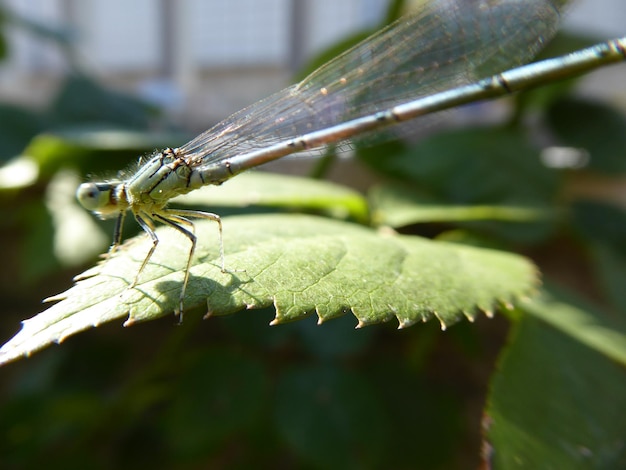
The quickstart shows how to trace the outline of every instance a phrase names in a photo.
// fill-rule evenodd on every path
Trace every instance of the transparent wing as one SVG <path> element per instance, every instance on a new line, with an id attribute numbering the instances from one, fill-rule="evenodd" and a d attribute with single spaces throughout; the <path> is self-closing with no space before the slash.
<path id="1" fill-rule="evenodd" d="M 204 166 L 310 132 L 326 128 L 391 106 L 486 77 L 528 61 L 557 31 L 559 16 L 557 0 L 439 0 L 426 2 L 415 12 L 399 20 L 318 69 L 301 82 L 285 89 L 234 114 L 183 146 L 181 150 L 200 171 Z"/>

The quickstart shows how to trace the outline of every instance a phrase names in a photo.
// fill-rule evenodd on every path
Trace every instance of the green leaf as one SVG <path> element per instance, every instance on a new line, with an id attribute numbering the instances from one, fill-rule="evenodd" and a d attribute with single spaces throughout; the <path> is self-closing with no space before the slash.
<path id="1" fill-rule="evenodd" d="M 347 356 L 355 356 L 359 354 L 364 354 L 373 346 L 375 334 L 374 329 L 361 329 L 358 334 L 354 334 L 354 320 L 348 316 L 344 316 L 326 324 L 321 329 L 313 321 L 304 321 L 295 323 L 295 331 L 302 349 L 311 356 L 330 361 L 340 359 Z"/>
<path id="2" fill-rule="evenodd" d="M 45 124 L 43 118 L 38 114 L 16 106 L 8 104 L 0 104 L 0 135 L 0 139 L 2 146 L 0 157 L 0 162 L 6 161 L 20 153 L 34 136 L 43 130 Z"/>
<path id="3" fill-rule="evenodd" d="M 625 158 L 626 154 L 626 136 L 624 132 L 626 128 L 626 119 L 620 111 L 607 105 L 579 98 L 568 97 L 557 101 L 548 109 L 547 115 L 548 123 L 564 144 L 569 146 L 583 148 L 590 154 L 589 168 L 611 174 L 626 172 Z"/>
<path id="4" fill-rule="evenodd" d="M 422 238 L 379 233 L 359 225 L 311 216 L 289 215 L 260 215 L 224 218 L 224 234 L 227 272 L 221 272 L 216 224 L 204 221 L 196 222 L 196 233 L 199 240 L 185 300 L 185 309 L 208 306 L 209 314 L 228 314 L 246 308 L 261 308 L 273 305 L 277 311 L 273 324 L 300 319 L 315 312 L 321 322 L 352 311 L 360 326 L 397 319 L 401 328 L 436 318 L 444 328 L 464 318 L 473 320 L 481 310 L 489 314 L 500 304 L 506 304 L 529 292 L 536 283 L 536 268 L 527 259 L 513 254 L 453 244 L 435 242 Z M 75 286 L 52 300 L 62 300 L 44 312 L 25 322 L 21 331 L 0 350 L 0 363 L 31 353 L 75 333 L 111 320 L 127 317 L 126 325 L 167 315 L 177 308 L 184 268 L 189 249 L 189 241 L 172 229 L 162 228 L 157 231 L 161 243 L 133 289 L 127 288 L 134 278 L 151 244 L 145 236 L 133 238 L 96 267 L 81 275 Z"/>
<path id="5" fill-rule="evenodd" d="M 346 370 L 342 371 L 330 365 L 297 369 L 285 375 L 277 385 L 276 409 L 275 416 L 277 429 L 284 439 L 303 461 L 312 463 L 316 468 L 337 468 L 348 469 L 375 468 L 379 467 L 385 451 L 390 444 L 390 423 L 381 401 L 370 383 L 356 372 Z"/>
<path id="6" fill-rule="evenodd" d="M 603 314 L 599 309 L 564 291 L 552 288 L 529 301 L 522 303 L 521 306 L 525 312 L 538 318 L 571 337 L 577 341 L 615 361 L 626 365 L 626 321 L 622 318 Z"/>
<path id="7" fill-rule="evenodd" d="M 390 152 L 387 146 L 359 153 L 366 162 L 376 169 L 418 187 L 443 201 L 455 204 L 504 204 L 545 205 L 551 203 L 559 186 L 559 176 L 556 171 L 546 168 L 540 160 L 538 150 L 530 146 L 525 135 L 520 131 L 495 128 L 474 128 L 438 134 L 423 140 L 405 151 Z"/>
<path id="8" fill-rule="evenodd" d="M 368 194 L 372 208 L 372 220 L 375 225 L 387 225 L 393 227 L 404 227 L 408 225 L 423 223 L 445 223 L 463 227 L 475 233 L 494 239 L 504 240 L 515 243 L 534 244 L 544 240 L 552 234 L 560 218 L 560 212 L 553 208 L 540 207 L 532 204 L 455 204 L 447 203 L 441 199 L 423 194 L 396 184 L 375 187 Z"/>
<path id="9" fill-rule="evenodd" d="M 624 370 L 624 337 L 615 342 L 614 333 L 600 325 L 592 315 L 555 297 L 533 302 L 533 307 L 523 306 L 531 315 L 524 315 L 516 325 L 511 344 L 505 354 L 494 377 L 485 420 L 485 441 L 483 448 L 488 450 L 489 467 L 499 469 L 524 468 L 625 468 L 626 464 L 623 443 L 626 427 L 622 412 L 626 407 L 626 374 Z M 607 356 L 621 359 L 621 366 Z M 613 344 L 607 347 L 603 345 L 603 338 Z"/>
<path id="10" fill-rule="evenodd" d="M 622 312 L 626 312 L 626 293 L 623 288 L 626 282 L 626 255 L 623 250 L 616 249 L 615 247 L 598 243 L 590 243 L 589 248 L 598 281 L 598 285 L 611 303 L 616 308 Z"/>
<path id="11" fill-rule="evenodd" d="M 213 453 L 222 446 L 228 438 L 234 437 L 248 429 L 254 423 L 259 420 L 268 398 L 267 393 L 269 372 L 263 369 L 263 364 L 256 359 L 216 347 L 195 355 L 191 361 L 183 366 L 184 375 L 173 381 L 175 385 L 168 408 L 165 429 L 172 452 L 180 458 L 188 460 Z M 207 422 L 215 424 L 207 426 Z"/>
<path id="12" fill-rule="evenodd" d="M 626 210 L 616 205 L 593 201 L 576 201 L 572 206 L 572 224 L 576 231 L 587 240 L 593 242 L 598 242 L 610 246 L 626 255 Z"/>
<path id="13" fill-rule="evenodd" d="M 147 129 L 157 112 L 155 108 L 132 96 L 106 88 L 91 78 L 80 74 L 68 76 L 49 110 L 50 118 L 60 125 L 83 125 L 87 123 L 102 125 L 114 125 L 134 129 Z"/>
<path id="14" fill-rule="evenodd" d="M 542 207 L 532 206 L 492 205 L 455 205 L 445 204 L 431 197 L 421 196 L 414 191 L 396 184 L 376 186 L 369 191 L 369 197 L 372 202 L 372 217 L 375 223 L 395 227 L 400 227 L 416 223 L 433 222 L 449 222 L 487 220 L 496 220 L 523 223 L 542 221 L 547 220 L 554 216 L 554 211 Z"/>
<path id="15" fill-rule="evenodd" d="M 0 30 L 0 61 L 1 61 L 5 60 L 7 56 L 9 51 L 8 44 L 6 36 L 5 31 Z M 1 22 L 1 17 L 0 20 Z"/>
<path id="16" fill-rule="evenodd" d="M 53 25 L 48 22 L 39 21 L 18 13 L 13 9 L 0 6 L 0 18 L 2 22 L 3 29 L 7 27 L 18 28 L 35 36 L 42 40 L 55 42 L 60 46 L 69 46 L 77 36 L 70 27 Z"/>
<path id="17" fill-rule="evenodd" d="M 599 202 L 585 201 L 578 201 L 572 207 L 573 223 L 574 227 L 587 243 L 589 254 L 598 279 L 598 286 L 617 309 L 626 312 L 626 293 L 623 287 L 626 280 L 626 211 L 620 207 Z"/>
<path id="18" fill-rule="evenodd" d="M 184 142 L 180 135 L 142 132 L 114 129 L 81 128 L 60 132 L 40 134 L 33 139 L 23 152 L 40 166 L 40 174 L 49 176 L 61 168 L 69 166 L 80 169 L 82 173 L 118 171 L 137 161 L 137 157 L 163 147 Z"/>
<path id="19" fill-rule="evenodd" d="M 251 205 L 271 207 L 284 207 L 322 211 L 331 215 L 336 218 L 351 218 L 365 224 L 369 218 L 366 198 L 356 191 L 334 183 L 307 178 L 261 172 L 249 172 L 241 174 L 219 186 L 207 186 L 183 196 L 174 199 L 173 203 L 179 205 L 188 205 L 195 208 L 205 206 L 209 208 L 217 206 L 226 207 L 246 207 Z"/>

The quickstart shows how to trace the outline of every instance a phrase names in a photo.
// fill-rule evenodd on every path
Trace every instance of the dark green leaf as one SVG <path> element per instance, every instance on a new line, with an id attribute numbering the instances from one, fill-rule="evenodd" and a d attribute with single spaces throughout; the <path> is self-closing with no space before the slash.
<path id="1" fill-rule="evenodd" d="M 549 324 L 561 332 L 570 336 L 575 340 L 615 361 L 626 365 L 626 319 L 608 315 L 600 310 L 570 293 L 552 288 L 550 290 L 535 298 L 522 304 L 523 310 L 528 314 L 536 317 Z"/>
<path id="2" fill-rule="evenodd" d="M 624 288 L 626 284 L 626 255 L 623 250 L 619 250 L 612 246 L 598 243 L 590 243 L 591 255 L 595 266 L 598 279 L 598 284 L 614 307 L 618 309 L 622 312 L 626 312 L 626 292 Z"/>
<path id="3" fill-rule="evenodd" d="M 239 175 L 219 186 L 208 186 L 172 200 L 175 205 L 186 205 L 196 208 L 204 206 L 209 207 L 242 207 L 250 205 L 272 207 L 285 207 L 321 211 L 332 215 L 337 218 L 351 218 L 365 224 L 369 219 L 367 203 L 364 197 L 356 191 L 330 182 L 315 180 L 307 178 L 260 172 L 250 172 Z"/>
<path id="4" fill-rule="evenodd" d="M 438 354 L 433 350 L 431 341 L 435 343 L 443 338 L 435 329 L 424 326 L 411 346 L 413 351 L 402 350 L 403 354 L 395 360 L 392 352 L 384 356 L 378 349 L 373 352 L 380 360 L 368 368 L 371 372 L 370 378 L 384 402 L 385 410 L 392 422 L 393 447 L 389 449 L 385 468 L 422 469 L 447 469 L 458 468 L 453 462 L 468 458 L 459 451 L 462 431 L 467 419 L 467 410 L 463 410 L 463 402 L 471 392 L 457 367 L 450 375 L 463 384 L 462 388 L 454 385 L 447 379 L 442 379 L 437 371 L 434 378 L 429 372 L 416 366 L 421 359 L 425 360 L 425 368 L 433 364 L 433 356 Z M 467 360 L 467 355 L 455 348 L 455 353 Z M 397 344 L 401 344 L 406 347 L 406 342 L 391 339 Z M 413 355 L 422 355 L 431 356 L 418 359 Z M 473 468 L 470 466 L 462 466 L 459 468 Z M 439 365 L 434 365 L 434 370 L 438 369 Z"/>
<path id="5" fill-rule="evenodd" d="M 626 352 L 624 336 L 603 327 L 590 314 L 556 298 L 534 301 L 527 314 L 516 325 L 511 344 L 506 352 L 494 378 L 485 420 L 485 440 L 484 449 L 492 467 L 498 469 L 523 468 L 625 468 L 626 456 L 622 443 L 626 430 L 626 420 L 622 419 L 621 410 L 626 409 L 626 374 L 623 366 Z M 598 351 L 604 352 L 622 362 L 621 366 Z"/>
<path id="6" fill-rule="evenodd" d="M 530 146 L 524 135 L 519 132 L 492 128 L 476 128 L 438 134 L 422 141 L 404 152 L 379 154 L 368 154 L 366 162 L 379 170 L 412 184 L 446 202 L 457 204 L 505 204 L 544 205 L 553 199 L 559 184 L 558 173 L 543 166 L 539 158 L 539 152 Z"/>
<path id="7" fill-rule="evenodd" d="M 104 125 L 112 125 L 135 129 L 146 129 L 156 114 L 156 109 L 141 101 L 124 93 L 105 88 L 90 78 L 82 75 L 72 75 L 67 78 L 61 90 L 49 110 L 50 120 L 60 126 L 93 124 Z"/>
<path id="8" fill-rule="evenodd" d="M 486 220 L 497 220 L 509 222 L 527 223 L 546 220 L 555 217 L 555 212 L 542 207 L 502 205 L 454 205 L 444 204 L 434 198 L 422 195 L 397 184 L 375 186 L 369 192 L 369 197 L 372 202 L 372 217 L 375 224 L 388 225 L 392 227 L 400 227 L 416 223 L 469 221 Z"/>
<path id="9" fill-rule="evenodd" d="M 354 320 L 347 316 L 338 318 L 334 321 L 324 325 L 324 328 L 320 328 L 314 322 L 308 321 L 302 321 L 297 323 L 297 331 L 299 334 L 300 342 L 306 351 L 313 355 L 323 359 L 335 359 L 356 354 L 367 350 L 368 346 L 371 346 L 374 332 L 374 329 L 360 329 L 355 335 L 354 324 Z"/>
<path id="10" fill-rule="evenodd" d="M 195 357 L 184 369 L 185 373 L 177 383 L 173 394 L 174 398 L 168 411 L 167 427 L 168 441 L 178 458 L 187 459 L 215 453 L 226 439 L 234 435 L 241 434 L 257 420 L 267 401 L 267 391 L 266 374 L 261 363 L 242 355 L 215 348 Z"/>
<path id="11" fill-rule="evenodd" d="M 32 138 L 44 129 L 44 120 L 40 115 L 22 108 L 6 104 L 0 104 L 0 142 L 2 142 L 2 150 L 0 156 L 0 162 L 3 162 L 19 154 L 25 148 Z"/>
<path id="12" fill-rule="evenodd" d="M 590 255 L 594 264 L 599 286 L 610 301 L 622 312 L 626 312 L 626 292 L 623 287 L 626 282 L 626 213 L 622 208 L 597 202 L 584 201 L 574 204 L 572 209 L 574 227 L 586 240 Z"/>
<path id="13" fill-rule="evenodd" d="M 589 240 L 609 245 L 615 249 L 621 251 L 626 257 L 626 212 L 620 207 L 599 202 L 589 201 L 579 201 L 572 205 L 573 223 L 574 228 L 584 237 Z"/>
<path id="14" fill-rule="evenodd" d="M 0 31 L 0 61 L 4 60 L 7 56 L 9 50 L 8 45 L 4 31 Z M 1 17 L 0 20 L 1 22 Z"/>
<path id="15" fill-rule="evenodd" d="M 320 366 L 294 371 L 284 377 L 277 386 L 276 421 L 277 427 L 283 438 L 300 458 L 319 468 L 339 468 L 348 469 L 375 468 L 379 466 L 383 453 L 389 445 L 389 423 L 379 400 L 370 384 L 355 372 Z"/>
<path id="16" fill-rule="evenodd" d="M 111 173 L 116 174 L 138 160 L 138 157 L 164 147 L 180 144 L 184 139 L 179 135 L 171 134 L 138 132 L 114 129 L 79 129 L 60 132 L 42 134 L 35 137 L 25 150 L 24 154 L 30 157 L 39 165 L 41 174 L 48 177 L 63 167 L 69 167 L 78 168 L 82 174 L 91 173 Z"/>
<path id="17" fill-rule="evenodd" d="M 394 227 L 403 227 L 415 224 L 452 224 L 491 238 L 515 243 L 534 244 L 543 241 L 552 234 L 558 223 L 562 218 L 560 211 L 542 206 L 522 204 L 454 204 L 448 203 L 439 198 L 424 194 L 397 184 L 374 187 L 369 193 L 372 209 L 372 220 L 375 225 L 388 225 Z"/>
<path id="18" fill-rule="evenodd" d="M 68 46 L 76 36 L 72 30 L 66 27 L 59 27 L 52 25 L 48 22 L 38 21 L 28 17 L 20 15 L 11 9 L 3 7 L 0 12 L 0 16 L 3 21 L 2 26 L 8 26 L 17 27 L 31 34 L 39 37 L 39 39 L 56 42 L 63 47 Z"/>
<path id="19" fill-rule="evenodd" d="M 563 144 L 572 147 L 582 148 L 588 152 L 590 157 L 588 167 L 595 170 L 612 174 L 626 172 L 626 119 L 623 114 L 608 105 L 579 98 L 569 98 L 560 99 L 548 108 L 547 117 L 550 126 L 557 134 Z"/>

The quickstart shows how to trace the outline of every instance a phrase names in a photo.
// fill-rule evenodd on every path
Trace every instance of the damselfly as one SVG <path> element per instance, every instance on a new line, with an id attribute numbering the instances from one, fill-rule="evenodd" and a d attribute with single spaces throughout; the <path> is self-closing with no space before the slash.
<path id="1" fill-rule="evenodd" d="M 171 226 L 190 240 L 190 247 L 180 294 L 179 311 L 181 317 L 190 268 L 197 242 L 190 218 L 212 219 L 218 224 L 222 270 L 225 270 L 221 220 L 216 213 L 168 208 L 169 199 L 209 184 L 219 184 L 245 170 L 293 153 L 347 141 L 351 138 L 437 111 L 526 89 L 542 83 L 582 73 L 588 70 L 626 59 L 626 37 L 609 41 L 565 56 L 511 69 L 531 59 L 556 32 L 564 0 L 430 0 L 414 13 L 400 19 L 318 69 L 302 81 L 234 114 L 179 148 L 169 148 L 141 160 L 139 169 L 129 178 L 81 184 L 77 192 L 79 203 L 104 218 L 117 217 L 112 251 L 121 243 L 124 215 L 129 209 L 153 243 L 130 286 L 134 288 L 158 244 L 155 222 Z"/>

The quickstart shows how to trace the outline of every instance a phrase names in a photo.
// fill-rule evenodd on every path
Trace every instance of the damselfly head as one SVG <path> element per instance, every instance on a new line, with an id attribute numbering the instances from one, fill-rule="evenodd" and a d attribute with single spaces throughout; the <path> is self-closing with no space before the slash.
<path id="1" fill-rule="evenodd" d="M 114 195 L 115 190 L 119 183 L 113 183 L 109 182 L 99 183 L 90 182 L 81 184 L 78 188 L 76 194 L 77 199 L 81 206 L 88 210 L 95 212 L 104 217 L 111 214 L 119 213 L 120 209 L 117 199 Z"/>

